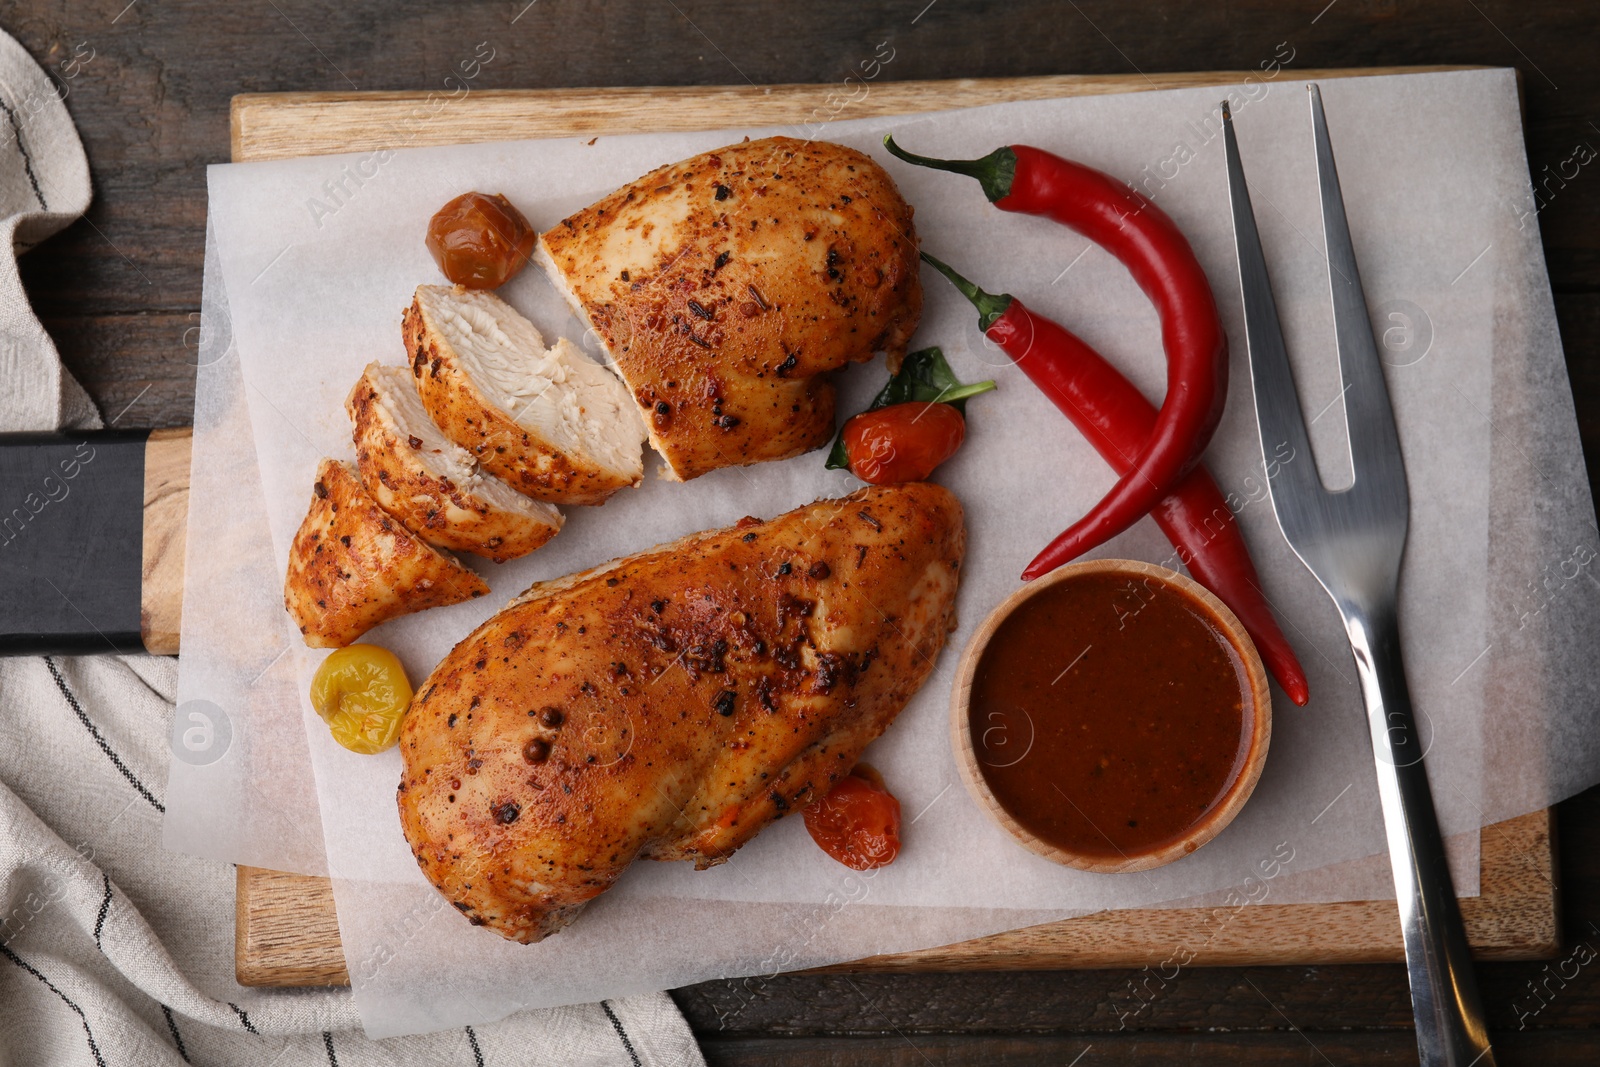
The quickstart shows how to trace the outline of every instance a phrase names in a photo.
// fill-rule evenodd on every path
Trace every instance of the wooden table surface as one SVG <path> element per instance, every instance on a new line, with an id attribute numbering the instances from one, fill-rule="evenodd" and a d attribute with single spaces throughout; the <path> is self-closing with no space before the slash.
<path id="1" fill-rule="evenodd" d="M 1592 4 L 1514 0 L 1238 0 L 1223 6 L 1125 0 L 932 0 L 755 4 L 726 0 L 414 2 L 316 4 L 293 0 L 234 6 L 188 0 L 33 0 L 0 3 L 0 23 L 58 78 L 86 146 L 96 189 L 89 216 L 23 259 L 24 282 L 64 358 L 107 415 L 121 426 L 178 426 L 190 422 L 206 210 L 204 165 L 228 159 L 228 100 L 241 91 L 442 88 L 454 65 L 486 44 L 494 51 L 475 88 L 837 82 L 876 56 L 882 80 L 1253 68 L 1290 48 L 1293 68 L 1477 62 L 1522 70 L 1531 169 L 1546 191 L 1539 219 L 1593 482 L 1600 449 L 1600 168 L 1574 164 L 1600 150 L 1600 37 Z M 1404 973 L 1397 964 L 1335 967 L 1187 969 L 1168 981 L 1129 971 L 807 976 L 767 979 L 753 998 L 744 984 L 712 982 L 674 992 L 714 1064 L 1399 1064 L 1416 1062 Z M 1478 970 L 1501 1064 L 1595 1064 L 1600 1054 L 1600 927 L 1600 789 L 1569 800 L 1557 809 L 1566 947 L 1551 964 L 1485 964 Z"/>

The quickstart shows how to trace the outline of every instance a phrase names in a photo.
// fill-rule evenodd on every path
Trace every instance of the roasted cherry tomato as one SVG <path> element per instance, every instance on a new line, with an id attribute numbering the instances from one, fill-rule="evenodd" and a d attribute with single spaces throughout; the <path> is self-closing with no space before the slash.
<path id="1" fill-rule="evenodd" d="M 830 857 L 855 870 L 866 870 L 886 866 L 896 858 L 900 849 L 901 804 L 887 790 L 876 772 L 864 766 L 836 783 L 825 798 L 804 810 L 804 822 L 811 837 Z"/>
<path id="2" fill-rule="evenodd" d="M 402 665 L 392 652 L 374 645 L 357 644 L 333 651 L 319 667 L 311 684 L 311 700 L 318 714 L 328 723 L 333 737 L 342 746 L 359 753 L 373 754 L 393 746 L 413 692 Z"/>
<path id="3" fill-rule="evenodd" d="M 851 471 L 866 482 L 880 484 L 924 480 L 941 463 L 954 454 L 964 440 L 965 422 L 961 413 L 947 403 L 912 401 L 861 413 L 848 420 L 843 430 L 843 439 Z"/>
<path id="4" fill-rule="evenodd" d="M 450 201 L 430 220 L 425 243 L 444 275 L 453 283 L 476 289 L 498 288 L 521 270 L 527 263 L 535 242 L 535 234 L 527 219 L 501 194 L 490 195 L 471 191 Z"/>

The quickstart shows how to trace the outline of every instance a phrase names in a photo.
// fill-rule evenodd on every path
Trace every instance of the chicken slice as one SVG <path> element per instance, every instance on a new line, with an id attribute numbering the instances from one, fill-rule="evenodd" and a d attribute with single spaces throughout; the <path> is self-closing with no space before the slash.
<path id="1" fill-rule="evenodd" d="M 954 604 L 965 539 L 961 506 L 949 491 L 925 482 L 866 488 L 844 499 L 818 502 L 766 522 L 748 519 L 534 587 L 456 646 L 419 688 L 399 736 L 404 768 L 398 798 L 403 829 L 424 875 L 470 920 L 519 942 L 537 941 L 571 921 L 586 902 L 610 887 L 636 857 L 692 860 L 702 868 L 721 862 L 769 823 L 824 796 L 924 683 L 955 620 Z"/>
<path id="2" fill-rule="evenodd" d="M 380 623 L 405 614 L 464 601 L 490 592 L 487 585 L 474 573 L 422 541 L 384 511 L 366 491 L 350 464 L 325 458 L 320 462 L 310 508 L 291 545 L 285 585 L 285 605 L 310 647 L 343 647 Z"/>
<path id="3" fill-rule="evenodd" d="M 446 438 L 429 417 L 420 400 L 411 374 L 403 367 L 369 364 L 347 398 L 361 478 L 370 495 L 383 509 L 433 546 L 469 552 L 501 562 L 529 554 L 559 532 L 564 518 L 556 506 L 524 496 L 482 469 L 470 453 Z"/>
<path id="4" fill-rule="evenodd" d="M 532 323 L 492 293 L 456 287 L 420 286 L 403 317 L 405 341 L 422 404 L 447 437 L 472 453 L 480 465 L 527 495 L 553 503 L 598 504 L 620 488 L 642 481 L 644 425 L 617 377 L 564 338 L 548 348 Z"/>
<path id="5" fill-rule="evenodd" d="M 887 173 L 870 157 L 840 145 L 779 137 L 732 145 L 656 170 L 546 230 L 535 256 L 600 338 L 644 415 L 651 445 L 668 461 L 668 476 L 684 481 L 722 467 L 786 458 L 826 444 L 834 432 L 834 386 L 816 376 L 885 350 L 898 361 L 918 323 L 923 303 L 912 211 Z"/>

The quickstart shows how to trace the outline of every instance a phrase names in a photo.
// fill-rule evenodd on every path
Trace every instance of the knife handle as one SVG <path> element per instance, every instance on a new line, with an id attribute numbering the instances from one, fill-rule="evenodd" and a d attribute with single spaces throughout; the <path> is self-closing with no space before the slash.
<path id="1" fill-rule="evenodd" d="M 63 434 L 27 433 L 0 434 L 0 601 L 8 607 L 0 616 L 0 655 L 81 654 L 145 651 L 168 655 L 178 652 L 182 600 L 192 431 L 185 428 L 149 431 L 102 430 Z"/>

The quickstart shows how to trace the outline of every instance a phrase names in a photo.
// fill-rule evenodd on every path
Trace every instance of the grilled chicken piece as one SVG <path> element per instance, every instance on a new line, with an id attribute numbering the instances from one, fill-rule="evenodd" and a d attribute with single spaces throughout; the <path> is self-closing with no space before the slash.
<path id="1" fill-rule="evenodd" d="M 519 942 L 536 942 L 570 922 L 585 903 L 608 888 L 636 857 L 694 860 L 700 869 L 721 862 L 772 820 L 822 798 L 924 682 L 955 620 L 954 603 L 965 540 L 961 506 L 947 490 L 924 482 L 867 488 L 841 500 L 818 502 L 766 522 L 749 519 L 533 587 L 458 645 L 420 687 L 400 732 L 404 770 L 397 797 L 403 830 L 425 875 L 470 920 Z"/>
<path id="2" fill-rule="evenodd" d="M 885 350 L 897 362 L 921 318 L 922 296 L 912 211 L 887 173 L 863 153 L 831 143 L 772 138 L 728 146 L 652 172 L 544 232 L 535 256 L 603 342 L 644 415 L 652 446 L 666 458 L 670 477 L 684 481 L 718 468 L 786 458 L 825 444 L 834 433 L 834 388 L 815 376 Z"/>
<path id="3" fill-rule="evenodd" d="M 548 349 L 533 324 L 494 294 L 457 287 L 420 286 L 403 318 L 405 342 L 423 405 L 447 437 L 472 453 L 483 468 L 535 499 L 564 504 L 599 504 L 620 487 L 636 485 L 642 480 L 644 426 L 617 377 L 564 338 Z"/>
<path id="4" fill-rule="evenodd" d="M 404 368 L 371 363 L 345 401 L 354 426 L 353 435 L 362 482 L 377 504 L 424 540 L 437 547 L 470 552 L 503 563 L 539 548 L 560 530 L 564 516 L 553 505 L 524 496 L 482 469 L 469 452 L 447 439 L 428 416 L 420 400 L 411 374 Z"/>
<path id="5" fill-rule="evenodd" d="M 319 465 L 311 506 L 291 545 L 285 588 L 285 605 L 310 647 L 340 647 L 350 644 L 369 629 L 392 618 L 485 595 L 490 589 L 476 574 L 426 544 L 378 506 L 349 464 L 324 458 Z"/>

